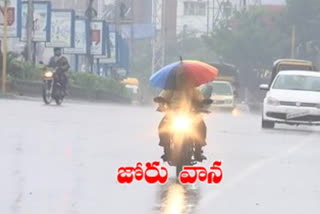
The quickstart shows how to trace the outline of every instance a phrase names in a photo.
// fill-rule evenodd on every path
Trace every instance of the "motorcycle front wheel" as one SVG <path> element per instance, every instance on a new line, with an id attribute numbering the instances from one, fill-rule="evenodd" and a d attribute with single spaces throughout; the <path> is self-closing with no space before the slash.
<path id="1" fill-rule="evenodd" d="M 64 97 L 64 93 L 62 88 L 60 87 L 62 86 L 56 85 L 55 89 L 55 93 L 53 94 L 55 94 L 54 98 L 57 105 L 61 105 L 63 101 Z"/>
<path id="2" fill-rule="evenodd" d="M 44 82 L 43 86 L 42 87 L 42 97 L 45 104 L 48 105 L 52 102 L 52 95 L 50 91 L 50 87 L 51 87 L 49 82 Z"/>

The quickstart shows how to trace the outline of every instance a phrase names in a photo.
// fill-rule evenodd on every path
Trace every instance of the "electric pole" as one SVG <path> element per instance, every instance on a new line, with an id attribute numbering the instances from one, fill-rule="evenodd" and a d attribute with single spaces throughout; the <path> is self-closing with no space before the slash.
<path id="1" fill-rule="evenodd" d="M 209 36 L 210 26 L 210 9 L 209 4 L 210 6 L 210 0 L 207 0 L 206 6 L 207 6 L 206 14 L 207 12 L 206 16 L 207 14 L 207 36 Z"/>
<path id="2" fill-rule="evenodd" d="M 93 18 L 95 18 L 97 15 L 97 11 L 93 8 L 93 4 L 94 0 L 89 0 L 88 7 L 85 13 L 89 23 L 89 29 L 88 40 L 89 45 L 87 57 L 87 67 L 89 67 L 90 74 L 91 73 L 93 73 L 93 70 L 94 58 L 91 53 L 92 37 L 92 30 L 91 25 Z"/>
<path id="3" fill-rule="evenodd" d="M 2 93 L 5 93 L 6 91 L 6 85 L 7 61 L 8 43 L 7 39 L 8 41 L 8 0 L 4 0 L 4 16 L 3 41 L 3 57 L 2 62 L 3 60 L 2 67 Z"/>
<path id="4" fill-rule="evenodd" d="M 114 11 L 114 22 L 116 35 L 121 35 L 120 28 L 120 4 L 119 0 L 115 0 Z"/>
<path id="5" fill-rule="evenodd" d="M 291 58 L 294 59 L 295 57 L 295 51 L 296 35 L 296 26 L 294 25 L 292 25 L 291 45 Z"/>
<path id="6" fill-rule="evenodd" d="M 164 18 L 165 6 L 165 0 L 153 0 L 152 5 L 153 9 L 152 13 L 153 13 L 152 17 L 152 21 L 155 27 L 155 33 L 152 42 L 152 74 L 162 67 L 163 67 L 164 63 L 165 47 L 164 37 L 165 33 L 165 22 Z"/>
<path id="7" fill-rule="evenodd" d="M 130 72 L 134 71 L 133 70 L 134 60 L 133 62 L 134 58 L 134 38 L 135 34 L 134 30 L 135 18 L 135 11 L 134 0 L 131 0 L 131 15 L 132 13 L 131 20 L 132 18 L 131 23 L 130 40 L 130 55 L 129 53 L 130 57 Z"/>
<path id="8" fill-rule="evenodd" d="M 33 49 L 32 51 L 33 45 L 33 10 L 33 0 L 28 0 L 28 5 L 27 22 L 26 38 L 27 40 L 27 61 L 32 62 L 33 60 Z"/>

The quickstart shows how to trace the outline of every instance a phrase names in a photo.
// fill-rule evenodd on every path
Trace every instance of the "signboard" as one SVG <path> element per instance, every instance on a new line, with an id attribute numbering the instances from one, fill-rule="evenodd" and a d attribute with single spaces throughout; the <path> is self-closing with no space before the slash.
<path id="1" fill-rule="evenodd" d="M 84 18 L 76 18 L 75 23 L 75 42 L 74 48 L 64 48 L 64 54 L 87 54 L 88 52 L 88 37 L 87 37 L 89 30 L 89 26 L 88 21 Z"/>
<path id="2" fill-rule="evenodd" d="M 102 64 L 113 64 L 117 63 L 117 51 L 118 47 L 117 46 L 117 42 L 116 33 L 114 32 L 110 32 L 109 34 L 109 38 L 107 38 L 108 44 L 107 46 L 109 51 L 107 52 L 109 52 L 108 56 L 100 57 L 99 58 L 99 63 Z"/>
<path id="3" fill-rule="evenodd" d="M 74 47 L 75 24 L 75 14 L 73 10 L 52 10 L 51 15 L 51 29 L 50 42 L 46 42 L 46 47 L 55 47 L 66 48 L 70 48 Z"/>
<path id="4" fill-rule="evenodd" d="M 34 13 L 33 24 L 34 25 L 33 30 L 33 41 L 38 42 L 45 42 L 50 41 L 50 33 L 51 27 L 50 29 L 51 19 L 51 3 L 49 2 L 33 2 Z M 22 41 L 26 41 L 27 26 L 28 4 L 27 2 L 23 2 L 22 5 L 21 14 L 22 26 L 21 35 L 21 39 Z"/>
<path id="5" fill-rule="evenodd" d="M 103 39 L 103 37 L 105 34 L 107 29 L 106 25 L 104 21 L 92 21 L 91 24 L 91 41 L 92 39 L 91 48 L 91 54 L 94 55 L 101 55 L 99 56 L 105 55 L 106 51 L 105 50 L 105 39 Z"/>
<path id="6" fill-rule="evenodd" d="M 21 10 L 21 0 L 10 0 L 8 3 L 8 7 L 7 11 L 8 15 L 8 23 L 7 21 L 8 29 L 8 37 L 20 37 L 21 33 L 21 16 L 20 18 Z M 4 1 L 0 1 L 0 34 L 1 38 L 3 36 L 4 20 L 4 11 L 5 13 L 4 6 Z"/>
<path id="7" fill-rule="evenodd" d="M 132 5 L 132 0 L 104 0 L 104 8 L 102 14 L 102 16 L 105 20 L 110 21 L 114 21 L 115 17 L 115 11 L 117 11 L 117 14 L 116 14 L 120 21 L 126 22 L 131 21 L 133 20 Z M 115 8 L 120 8 L 117 10 L 115 10 Z"/>

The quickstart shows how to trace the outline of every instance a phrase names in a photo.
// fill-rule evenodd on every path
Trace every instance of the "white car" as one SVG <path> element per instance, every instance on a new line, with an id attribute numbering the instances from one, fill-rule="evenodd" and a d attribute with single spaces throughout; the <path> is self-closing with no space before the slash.
<path id="1" fill-rule="evenodd" d="M 262 128 L 274 128 L 275 123 L 281 123 L 293 125 L 298 125 L 302 124 L 307 125 L 320 125 L 320 73 L 311 71 L 281 71 L 275 78 L 270 87 L 267 85 L 260 85 L 260 89 L 268 91 L 264 100 L 263 107 L 262 124 Z"/>
<path id="2" fill-rule="evenodd" d="M 205 87 L 211 87 L 210 94 L 211 94 L 210 97 L 213 101 L 213 103 L 211 105 L 212 108 L 214 108 L 228 109 L 232 110 L 235 106 L 235 99 L 233 87 L 231 83 L 227 81 L 214 81 L 206 85 L 203 89 L 204 92 L 206 88 Z"/>

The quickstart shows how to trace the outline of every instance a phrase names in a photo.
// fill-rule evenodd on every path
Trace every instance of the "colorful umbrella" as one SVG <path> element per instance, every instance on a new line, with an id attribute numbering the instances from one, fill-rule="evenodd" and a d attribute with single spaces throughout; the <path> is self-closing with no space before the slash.
<path id="1" fill-rule="evenodd" d="M 181 60 L 181 61 L 170 64 L 164 67 L 151 76 L 150 81 L 152 86 L 163 89 L 176 89 L 176 84 L 177 72 L 180 71 L 186 78 L 192 82 L 192 87 L 196 87 L 209 82 L 213 81 L 217 76 L 219 72 L 218 69 L 205 63 L 200 61 L 190 60 Z"/>

